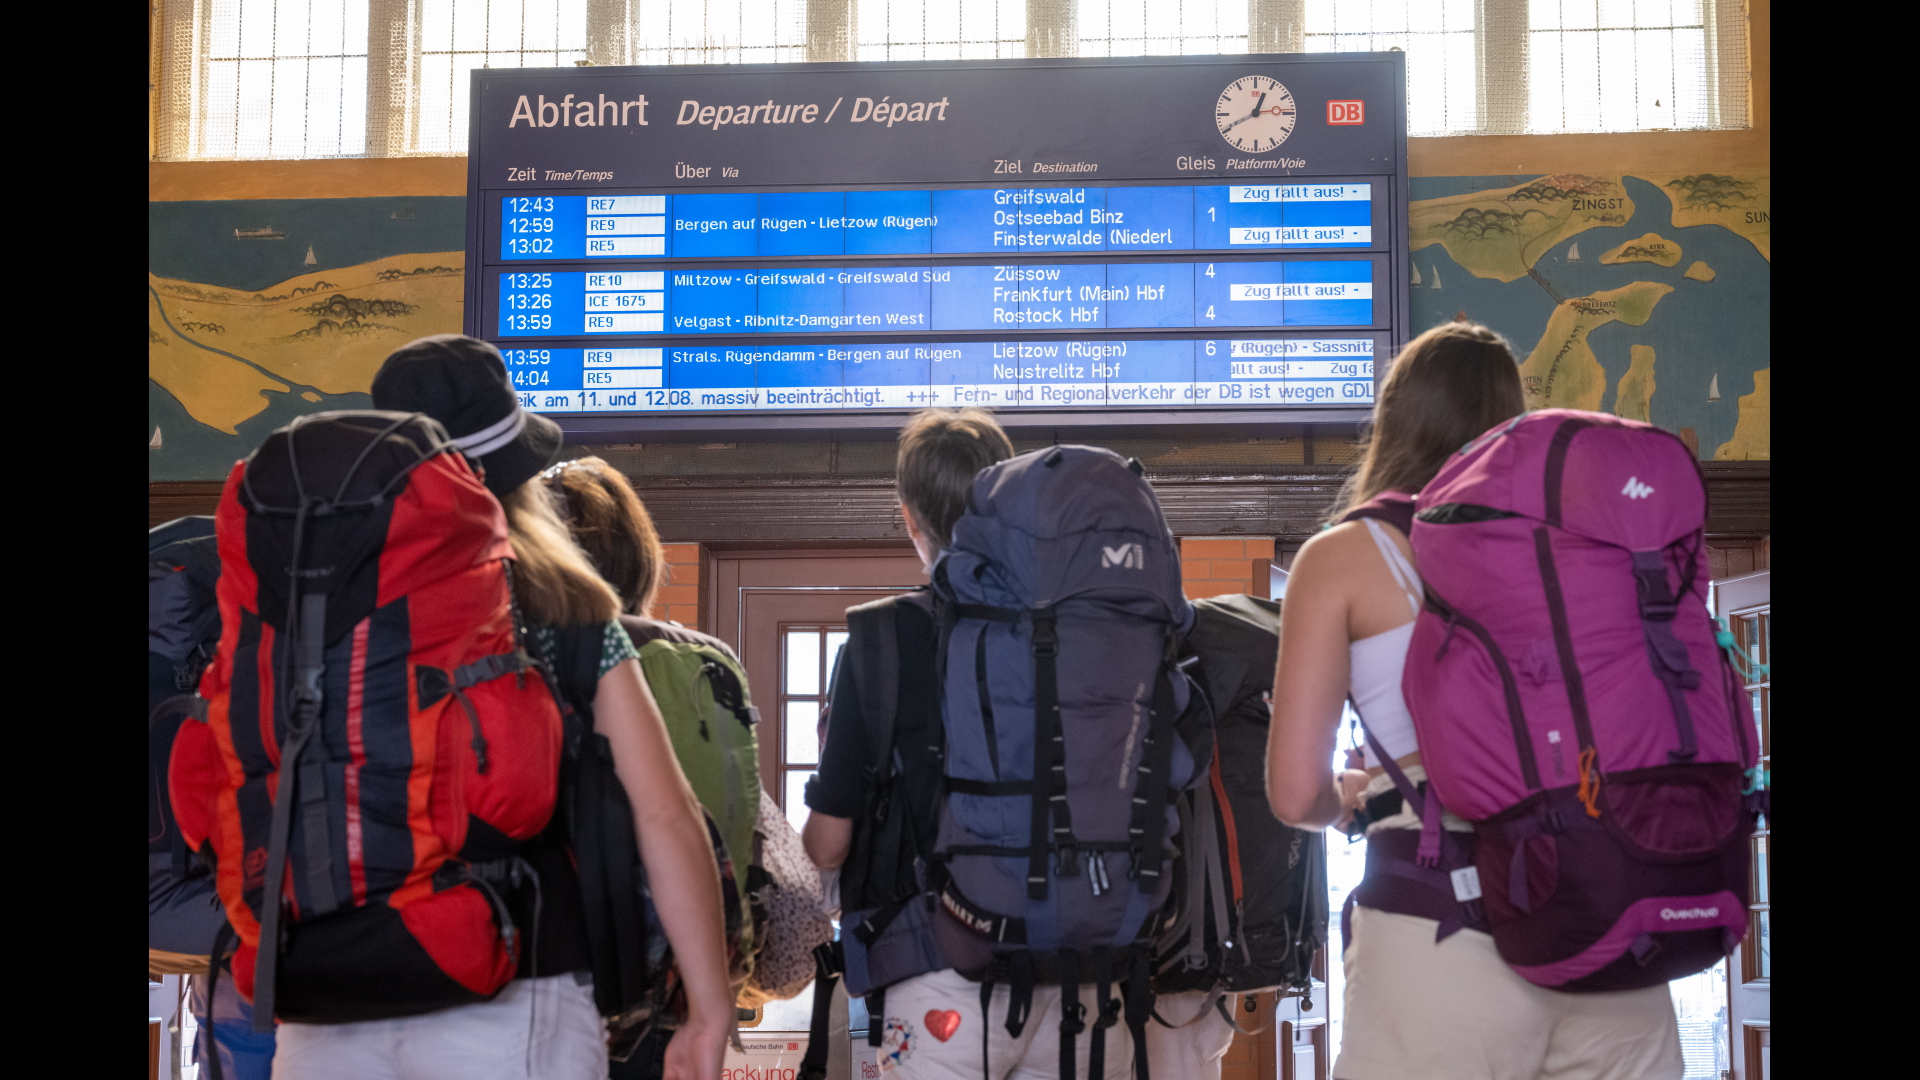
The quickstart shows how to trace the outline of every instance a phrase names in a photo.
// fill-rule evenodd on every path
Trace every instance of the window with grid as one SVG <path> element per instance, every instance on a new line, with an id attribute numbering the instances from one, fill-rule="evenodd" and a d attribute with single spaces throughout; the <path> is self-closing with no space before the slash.
<path id="1" fill-rule="evenodd" d="M 1541 133 L 1689 129 L 1745 126 L 1745 77 L 1744 25 L 1716 26 L 1728 5 L 1708 0 L 1529 0 L 1527 25 L 1528 131 Z M 1732 59 L 1735 69 L 1722 78 L 1722 59 Z"/>
<path id="2" fill-rule="evenodd" d="M 167 123 L 159 134 L 163 156 L 187 158 L 308 158 L 358 156 L 363 153 L 367 56 L 368 0 L 176 0 L 162 13 L 163 66 L 172 84 L 161 88 Z"/>
<path id="3" fill-rule="evenodd" d="M 655 64 L 756 63 L 802 62 L 806 60 L 806 0 L 669 0 L 637 4 L 638 14 L 633 23 L 635 46 L 630 58 L 613 58 L 610 63 Z"/>
<path id="4" fill-rule="evenodd" d="M 426 155 L 466 153 L 468 143 L 469 73 L 474 68 L 550 67 L 570 65 L 587 58 L 587 0 L 418 0 L 418 30 L 420 50 L 409 110 L 417 119 L 403 152 Z"/>
<path id="5" fill-rule="evenodd" d="M 804 785 L 819 767 L 818 725 L 829 687 L 829 680 L 848 637 L 845 626 L 783 626 L 779 706 L 781 723 L 780 774 L 778 781 L 786 813 L 796 829 L 803 828 L 808 812 L 804 799 Z"/>
<path id="6" fill-rule="evenodd" d="M 1248 28 L 1248 5 L 1242 0 L 1081 0 L 1078 7 L 1079 53 L 1083 56 L 1172 55 L 1234 54 L 1247 52 Z"/>
<path id="7" fill-rule="evenodd" d="M 1019 58 L 1025 55 L 1027 24 L 1027 0 L 954 0 L 927 2 L 920 0 L 859 0 L 858 11 L 857 58 L 862 61 Z"/>
<path id="8" fill-rule="evenodd" d="M 1478 104 L 1479 73 L 1475 0 L 1308 0 L 1303 49 L 1308 52 L 1358 52 L 1400 50 L 1407 54 L 1408 119 L 1410 136 L 1475 133 L 1481 126 Z"/>
<path id="9" fill-rule="evenodd" d="M 826 39 L 848 33 L 859 60 L 995 59 L 1025 57 L 1029 32 L 1062 34 L 1083 56 L 1231 54 L 1260 46 L 1320 52 L 1402 50 L 1407 54 L 1409 132 L 1420 136 L 1737 128 L 1748 126 L 1748 50 L 1744 0 L 1315 0 L 1251 4 L 1236 0 L 1076 0 L 1019 0 L 856 0 L 851 21 L 818 25 L 823 52 L 843 56 Z M 466 147 L 467 72 L 477 67 L 804 61 L 809 56 L 808 0 L 159 0 L 157 154 L 162 160 L 461 154 Z M 1305 13 L 1303 25 L 1273 15 L 1282 9 Z"/>

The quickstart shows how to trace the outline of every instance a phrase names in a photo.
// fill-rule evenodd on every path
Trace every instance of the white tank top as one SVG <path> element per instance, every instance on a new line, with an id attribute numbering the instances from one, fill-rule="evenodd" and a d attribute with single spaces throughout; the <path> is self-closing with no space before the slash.
<path id="1" fill-rule="evenodd" d="M 1411 620 L 1406 624 L 1350 643 L 1350 695 L 1371 734 L 1395 761 L 1418 750 L 1415 729 L 1400 687 L 1405 659 L 1415 623 Z M 1380 522 L 1371 518 L 1362 519 L 1410 607 L 1410 614 L 1416 619 L 1421 609 L 1422 583 L 1416 571 Z"/>

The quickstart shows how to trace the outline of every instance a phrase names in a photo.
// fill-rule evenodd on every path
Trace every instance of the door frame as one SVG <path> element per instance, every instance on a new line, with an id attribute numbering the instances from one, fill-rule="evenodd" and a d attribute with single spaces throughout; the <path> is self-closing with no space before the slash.
<path id="1" fill-rule="evenodd" d="M 1731 1080 L 1772 1080 L 1766 1065 L 1770 1062 L 1770 979 L 1749 974 L 1757 969 L 1749 951 L 1753 940 L 1751 928 L 1727 960 L 1729 1071 Z M 1709 582 L 1711 612 L 1731 627 L 1731 616 L 1770 609 L 1770 568 Z M 1767 866 L 1770 874 L 1772 859 L 1769 838 Z"/>
<path id="2" fill-rule="evenodd" d="M 705 577 L 709 631 L 732 647 L 739 656 L 762 719 L 758 737 L 762 787 L 785 809 L 784 771 L 785 719 L 780 710 L 779 657 L 762 657 L 768 639 L 779 649 L 780 628 L 790 623 L 835 624 L 844 622 L 843 612 L 847 607 L 907 591 L 925 582 L 926 575 L 911 545 L 890 544 L 835 547 L 746 548 L 708 552 Z M 750 633 L 749 611 L 757 599 L 796 610 L 768 615 L 777 621 L 769 635 Z M 789 597 L 794 604 L 777 603 Z"/>

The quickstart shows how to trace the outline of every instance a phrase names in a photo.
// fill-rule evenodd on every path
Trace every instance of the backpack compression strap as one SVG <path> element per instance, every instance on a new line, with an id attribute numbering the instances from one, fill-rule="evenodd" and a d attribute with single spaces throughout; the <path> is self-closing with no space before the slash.
<path id="1" fill-rule="evenodd" d="M 1031 614 L 1036 726 L 1028 881 L 1029 900 L 1046 900 L 1048 893 L 1045 840 L 1049 812 L 1051 808 L 1053 843 L 1058 852 L 1054 867 L 1061 877 L 1078 876 L 1077 844 L 1072 829 L 1065 768 L 1064 734 L 1059 706 L 1057 658 L 1058 652 L 1057 616 L 1051 606 L 1033 609 Z"/>
<path id="2" fill-rule="evenodd" d="M 1149 733 L 1142 751 L 1128 832 L 1132 844 L 1130 872 L 1142 893 L 1152 894 L 1158 887 L 1162 874 L 1165 840 L 1165 807 L 1168 800 L 1173 747 L 1176 736 L 1174 729 L 1175 711 L 1172 678 L 1185 677 L 1173 664 L 1179 645 L 1178 636 L 1170 630 L 1150 709 Z"/>
<path id="3" fill-rule="evenodd" d="M 984 605 L 956 604 L 951 607 L 956 617 L 1017 624 L 1025 617 L 1031 619 L 1031 650 L 1034 660 L 1034 697 L 1035 723 L 1027 881 L 1029 900 L 1046 900 L 1049 891 L 1047 865 L 1049 822 L 1051 817 L 1052 846 L 1059 850 L 1055 868 L 1062 878 L 1078 875 L 1078 843 L 1072 831 L 1065 770 L 1064 735 L 1059 707 L 1057 658 L 1058 648 L 1057 616 L 1051 606 L 1034 608 L 1028 611 Z"/>
<path id="4" fill-rule="evenodd" d="M 253 1026 L 256 1033 L 272 1032 L 275 1015 L 275 984 L 292 810 L 296 797 L 302 804 L 312 908 L 309 917 L 325 914 L 338 907 L 332 887 L 330 860 L 331 849 L 323 768 L 318 762 L 303 771 L 301 759 L 319 723 L 327 598 L 323 592 L 304 595 L 299 611 L 299 640 L 293 644 L 300 678 L 293 690 L 294 701 L 288 740 L 284 746 L 270 826 L 268 855 L 256 958 Z"/>

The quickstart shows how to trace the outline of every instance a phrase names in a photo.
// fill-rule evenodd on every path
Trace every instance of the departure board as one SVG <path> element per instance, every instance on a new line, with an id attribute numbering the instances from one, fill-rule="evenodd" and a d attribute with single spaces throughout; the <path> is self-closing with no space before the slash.
<path id="1" fill-rule="evenodd" d="M 1403 54 L 475 70 L 470 125 L 466 331 L 500 346 L 525 406 L 577 430 L 780 427 L 782 415 L 841 416 L 854 427 L 927 406 L 980 405 L 1002 410 L 1009 422 L 1063 425 L 1357 420 L 1369 413 L 1382 360 L 1408 337 Z"/>

